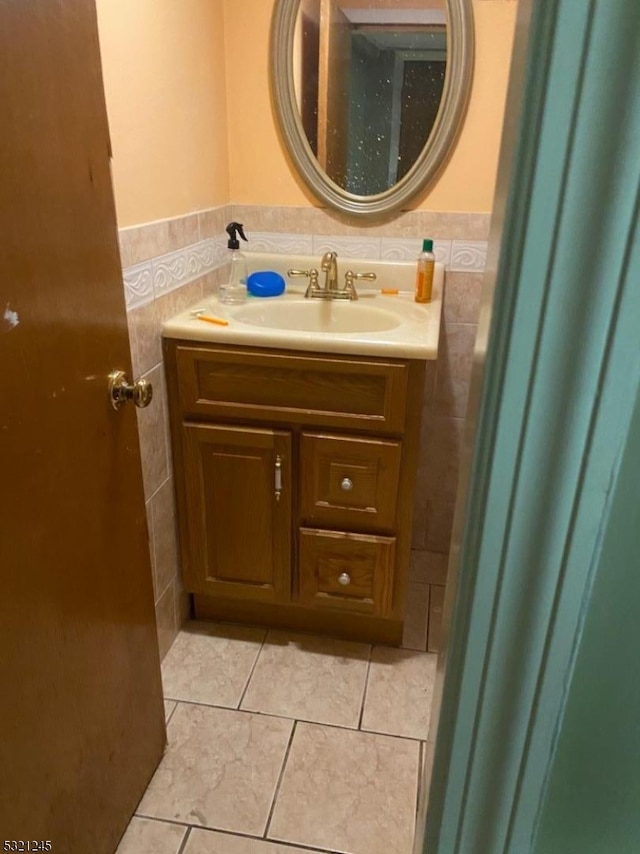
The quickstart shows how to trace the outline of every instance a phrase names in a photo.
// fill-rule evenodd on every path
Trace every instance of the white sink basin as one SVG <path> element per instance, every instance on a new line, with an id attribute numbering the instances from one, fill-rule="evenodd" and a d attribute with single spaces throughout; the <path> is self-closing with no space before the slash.
<path id="1" fill-rule="evenodd" d="M 249 325 L 266 328 L 321 333 L 344 333 L 377 332 L 392 330 L 400 325 L 402 318 L 387 310 L 362 304 L 363 301 L 343 302 L 313 299 L 302 302 L 268 302 L 264 301 L 245 306 L 233 312 L 235 320 Z"/>
<path id="2" fill-rule="evenodd" d="M 375 272 L 378 278 L 373 286 L 357 286 L 359 299 L 355 301 L 304 299 L 306 283 L 293 281 L 286 276 L 289 268 L 306 269 L 319 265 L 316 256 L 256 255 L 252 256 L 251 270 L 274 270 L 287 278 L 286 293 L 274 298 L 252 298 L 242 305 L 224 305 L 213 294 L 163 324 L 163 335 L 169 338 L 244 347 L 269 348 L 314 352 L 410 359 L 433 359 L 437 358 L 444 278 L 443 265 L 436 264 L 433 299 L 429 305 L 417 305 L 412 295 L 416 264 L 348 259 L 349 267 L 357 272 Z M 214 323 L 199 320 L 192 314 L 196 309 L 223 323 Z M 399 289 L 397 295 L 383 295 L 382 288 Z"/>

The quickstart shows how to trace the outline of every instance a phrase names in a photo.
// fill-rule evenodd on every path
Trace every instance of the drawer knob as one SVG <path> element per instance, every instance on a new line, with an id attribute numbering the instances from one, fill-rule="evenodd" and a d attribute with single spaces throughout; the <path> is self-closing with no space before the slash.
<path id="1" fill-rule="evenodd" d="M 341 482 L 341 489 L 344 491 L 351 491 L 353 488 L 353 482 L 350 478 L 346 477 L 344 477 Z"/>
<path id="2" fill-rule="evenodd" d="M 351 579 L 349 574 L 345 572 L 344 572 L 339 576 L 338 580 L 339 584 L 343 586 L 347 586 L 351 583 Z"/>

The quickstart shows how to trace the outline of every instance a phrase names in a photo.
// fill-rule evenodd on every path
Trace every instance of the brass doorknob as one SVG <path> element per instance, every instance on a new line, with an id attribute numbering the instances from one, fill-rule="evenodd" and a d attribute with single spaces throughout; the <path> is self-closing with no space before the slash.
<path id="1" fill-rule="evenodd" d="M 133 384 L 129 383 L 124 372 L 120 371 L 113 371 L 109 376 L 109 399 L 114 409 L 118 410 L 129 401 L 133 401 L 136 407 L 141 408 L 147 407 L 153 398 L 153 388 L 151 383 L 143 379 L 136 380 Z"/>

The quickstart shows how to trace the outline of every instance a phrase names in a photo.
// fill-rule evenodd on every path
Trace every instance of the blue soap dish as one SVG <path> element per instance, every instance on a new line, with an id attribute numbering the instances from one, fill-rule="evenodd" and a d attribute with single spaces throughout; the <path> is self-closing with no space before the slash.
<path id="1" fill-rule="evenodd" d="M 254 296 L 261 297 L 271 297 L 281 295 L 285 290 L 285 280 L 281 275 L 273 271 L 257 271 L 250 274 L 247 279 L 247 286 L 248 292 Z"/>

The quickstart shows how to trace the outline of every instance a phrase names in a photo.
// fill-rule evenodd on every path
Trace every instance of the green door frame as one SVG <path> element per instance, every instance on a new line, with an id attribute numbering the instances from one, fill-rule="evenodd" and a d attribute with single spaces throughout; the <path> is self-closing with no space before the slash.
<path id="1" fill-rule="evenodd" d="M 491 330 L 462 539 L 424 847 L 427 854 L 525 854 L 533 849 L 538 819 L 597 563 L 611 497 L 640 384 L 640 235 L 638 227 L 640 172 L 640 3 L 631 0 L 520 0 L 518 29 L 529 33 L 523 88 L 508 104 L 522 103 L 516 148 L 503 147 L 494 219 L 502 228 L 502 238 L 491 245 L 499 254 Z"/>

